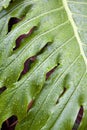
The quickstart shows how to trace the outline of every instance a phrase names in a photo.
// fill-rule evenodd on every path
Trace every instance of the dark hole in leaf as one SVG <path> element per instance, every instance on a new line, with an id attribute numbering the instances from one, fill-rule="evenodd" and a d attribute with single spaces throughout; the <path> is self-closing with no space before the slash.
<path id="1" fill-rule="evenodd" d="M 36 28 L 37 27 L 33 27 L 27 34 L 23 34 L 19 36 L 16 40 L 16 44 L 15 48 L 12 49 L 15 50 L 20 47 L 20 44 L 23 39 L 26 38 L 32 34 Z"/>
<path id="2" fill-rule="evenodd" d="M 81 106 L 79 110 L 78 114 L 73 127 L 72 130 L 78 130 L 80 124 L 82 120 L 84 111 L 83 106 Z"/>
<path id="3" fill-rule="evenodd" d="M 2 126 L 1 130 L 15 130 L 15 127 L 18 121 L 17 118 L 17 116 L 13 116 L 15 115 L 12 116 L 3 123 Z"/>
<path id="4" fill-rule="evenodd" d="M 11 0 L 10 3 L 13 3 L 15 1 Z"/>
<path id="5" fill-rule="evenodd" d="M 31 109 L 34 102 L 34 100 L 31 100 L 29 104 L 28 103 L 28 107 L 27 112 Z"/>
<path id="6" fill-rule="evenodd" d="M 14 17 L 13 17 L 9 20 L 8 27 L 8 32 L 10 32 L 13 25 L 16 24 L 21 21 L 21 19 Z"/>
<path id="7" fill-rule="evenodd" d="M 64 87 L 63 91 L 58 98 L 56 102 L 57 105 L 59 103 L 59 99 L 63 96 L 66 91 L 66 87 Z"/>
<path id="8" fill-rule="evenodd" d="M 39 55 L 44 52 L 47 48 L 48 47 L 49 47 L 52 42 L 48 42 L 38 53 L 37 55 Z"/>
<path id="9" fill-rule="evenodd" d="M 48 72 L 47 72 L 46 76 L 46 80 L 50 77 L 57 67 L 56 65 L 55 67 Z"/>
<path id="10" fill-rule="evenodd" d="M 6 89 L 5 85 L 4 87 L 0 88 L 0 94 L 6 90 Z"/>
<path id="11" fill-rule="evenodd" d="M 22 75 L 26 74 L 29 70 L 31 67 L 31 66 L 35 61 L 37 56 L 41 54 L 42 52 L 43 54 L 43 52 L 47 47 L 48 45 L 49 47 L 50 42 L 46 44 L 39 52 L 39 54 L 38 52 L 36 56 L 33 56 L 27 59 L 24 64 L 24 68 L 19 77 L 18 81 L 21 79 Z M 55 66 L 55 68 L 56 68 L 56 67 Z"/>
<path id="12" fill-rule="evenodd" d="M 22 74 L 26 74 L 27 73 L 29 69 L 31 64 L 36 60 L 36 57 L 34 56 L 30 58 L 25 61 L 24 66 L 24 71 L 23 69 Z"/>
<path id="13" fill-rule="evenodd" d="M 36 60 L 36 56 L 34 56 L 29 58 L 25 61 L 24 66 L 23 72 L 22 70 L 20 77 L 19 76 L 19 81 L 20 79 L 22 76 L 22 75 L 26 74 L 29 70 L 32 63 Z"/>

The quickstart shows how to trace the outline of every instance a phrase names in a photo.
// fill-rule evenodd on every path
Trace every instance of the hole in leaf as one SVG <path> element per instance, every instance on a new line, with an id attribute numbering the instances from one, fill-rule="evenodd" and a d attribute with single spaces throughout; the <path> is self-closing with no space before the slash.
<path id="1" fill-rule="evenodd" d="M 24 66 L 24 70 L 22 72 L 23 75 L 27 73 L 31 65 L 36 59 L 36 57 L 34 56 L 30 58 L 25 61 Z"/>
<path id="2" fill-rule="evenodd" d="M 28 105 L 27 113 L 32 107 L 34 102 L 34 100 L 31 100 L 29 104 Z"/>
<path id="3" fill-rule="evenodd" d="M 24 64 L 24 68 L 19 77 L 18 81 L 21 79 L 22 75 L 26 74 L 29 70 L 31 67 L 31 66 L 35 61 L 37 56 L 41 54 L 42 52 L 43 54 L 43 52 L 47 47 L 49 44 L 48 42 L 39 52 L 39 54 L 38 52 L 36 56 L 33 56 L 27 59 Z"/>
<path id="4" fill-rule="evenodd" d="M 15 48 L 12 49 L 15 50 L 20 47 L 20 44 L 23 39 L 26 38 L 32 34 L 36 28 L 37 27 L 33 27 L 27 34 L 23 34 L 19 36 L 16 40 L 16 44 Z"/>
<path id="5" fill-rule="evenodd" d="M 10 3 L 13 3 L 15 1 L 11 0 Z"/>
<path id="6" fill-rule="evenodd" d="M 66 91 L 66 87 L 64 87 L 63 91 L 58 98 L 56 102 L 56 104 L 58 104 L 60 99 L 64 94 Z"/>
<path id="7" fill-rule="evenodd" d="M 5 85 L 4 87 L 0 88 L 0 94 L 6 90 L 6 89 Z"/>
<path id="8" fill-rule="evenodd" d="M 57 67 L 56 65 L 55 67 L 48 72 L 47 72 L 46 76 L 46 80 L 50 77 Z"/>
<path id="9" fill-rule="evenodd" d="M 84 111 L 83 106 L 81 106 L 79 110 L 78 114 L 73 127 L 72 130 L 78 130 L 80 124 L 82 120 Z"/>
<path id="10" fill-rule="evenodd" d="M 50 46 L 52 42 L 47 42 L 49 43 L 45 43 L 47 44 L 39 51 L 37 55 L 39 55 L 43 53 L 47 48 L 48 47 Z"/>
<path id="11" fill-rule="evenodd" d="M 13 25 L 16 24 L 21 21 L 21 19 L 14 17 L 13 17 L 9 20 L 8 27 L 8 32 L 12 31 L 11 30 Z"/>
<path id="12" fill-rule="evenodd" d="M 17 116 L 14 115 L 12 116 L 3 123 L 2 126 L 1 130 L 15 130 L 15 127 L 18 122 Z"/>
<path id="13" fill-rule="evenodd" d="M 22 70 L 20 77 L 19 78 L 20 81 L 20 79 L 22 76 L 22 75 L 26 74 L 29 70 L 31 66 L 32 63 L 36 60 L 36 56 L 34 56 L 29 58 L 25 61 L 24 66 L 23 72 Z"/>

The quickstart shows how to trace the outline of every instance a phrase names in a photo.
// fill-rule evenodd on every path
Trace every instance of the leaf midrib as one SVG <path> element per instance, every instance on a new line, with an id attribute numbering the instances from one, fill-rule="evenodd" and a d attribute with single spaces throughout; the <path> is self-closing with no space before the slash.
<path id="1" fill-rule="evenodd" d="M 86 72 L 87 70 L 87 59 L 84 52 L 82 45 L 82 42 L 78 33 L 76 25 L 72 17 L 72 14 L 68 6 L 67 0 L 61 0 L 63 1 L 63 5 L 65 9 L 69 20 L 73 28 L 75 36 L 78 42 L 78 44 L 80 48 L 81 54 L 83 57 L 86 67 Z"/>

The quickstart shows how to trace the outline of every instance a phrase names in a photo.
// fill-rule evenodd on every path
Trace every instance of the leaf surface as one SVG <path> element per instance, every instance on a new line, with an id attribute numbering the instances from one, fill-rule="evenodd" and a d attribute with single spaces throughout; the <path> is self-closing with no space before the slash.
<path id="1" fill-rule="evenodd" d="M 86 69 L 87 65 L 87 36 L 87 10 L 87 4 L 86 0 L 82 1 L 78 0 L 69 1 L 65 0 L 19 0 L 21 1 L 11 3 L 8 8 L 0 12 L 0 30 L 0 89 L 5 85 L 7 89 L 0 95 L 0 127 L 4 121 L 12 115 L 16 115 L 18 118 L 18 123 L 15 130 L 72 130 L 75 124 L 76 125 L 76 130 L 86 130 L 87 126 L 86 122 L 87 120 L 87 73 Z M 79 126 L 75 121 L 81 106 L 83 106 L 84 112 L 82 120 Z M 8 25 L 11 18 L 21 19 L 12 26 L 8 33 Z M 25 74 L 23 74 L 23 70 L 25 66 L 26 61 L 30 61 L 34 57 L 36 59 L 32 60 L 33 64 L 29 62 L 28 72 Z M 51 73 L 47 78 L 48 72 Z M 33 100 L 32 106 L 30 105 Z M 19 44 L 18 47 L 15 45 Z M 52 70 L 55 68 L 54 72 Z"/>
<path id="2" fill-rule="evenodd" d="M 0 11 L 4 8 L 2 7 L 7 8 L 9 4 L 9 2 L 12 0 L 0 0 Z"/>

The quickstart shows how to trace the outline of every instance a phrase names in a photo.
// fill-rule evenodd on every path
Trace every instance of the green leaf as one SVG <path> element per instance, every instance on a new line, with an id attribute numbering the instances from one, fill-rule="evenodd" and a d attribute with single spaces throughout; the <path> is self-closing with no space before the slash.
<path id="1" fill-rule="evenodd" d="M 24 16 L 25 18 L 26 14 L 30 9 L 31 2 L 27 1 L 26 2 L 22 0 L 19 1 L 21 2 L 16 1 L 12 2 L 9 6 L 9 7 L 0 12 L 0 39 L 6 35 L 7 33 L 8 35 L 8 31 L 9 25 L 8 27 L 9 22 L 11 19 L 12 18 L 17 18 L 21 21 L 23 18 Z M 12 27 L 13 28 L 15 25 Z"/>
<path id="2" fill-rule="evenodd" d="M 0 0 L 0 11 L 4 8 L 2 7 L 7 8 L 11 0 Z"/>
<path id="3" fill-rule="evenodd" d="M 74 127 L 77 116 L 81 106 L 83 107 L 84 111 L 82 120 L 79 127 L 77 124 L 77 130 L 86 130 L 87 126 L 87 78 L 87 73 L 86 69 L 87 65 L 87 12 L 87 0 L 75 0 L 71 1 L 63 0 L 20 0 L 9 5 L 7 9 L 2 10 L 0 13 L 0 75 L 0 88 L 6 85 L 7 89 L 0 95 L 0 127 L 4 121 L 13 115 L 16 115 L 18 118 L 18 123 L 15 130 L 70 130 Z M 21 72 L 23 71 L 26 60 L 31 59 L 29 58 L 36 57 L 32 64 L 29 63 L 29 69 L 27 73 L 21 76 Z M 17 18 L 21 20 L 18 23 L 12 26 L 11 31 L 8 32 L 8 26 L 10 18 Z M 47 77 L 48 72 L 53 70 L 55 71 L 51 75 Z M 17 41 L 20 42 L 20 47 L 16 48 Z M 31 109 L 30 105 L 31 102 L 34 102 Z M 23 40 L 18 40 L 21 36 Z"/>

